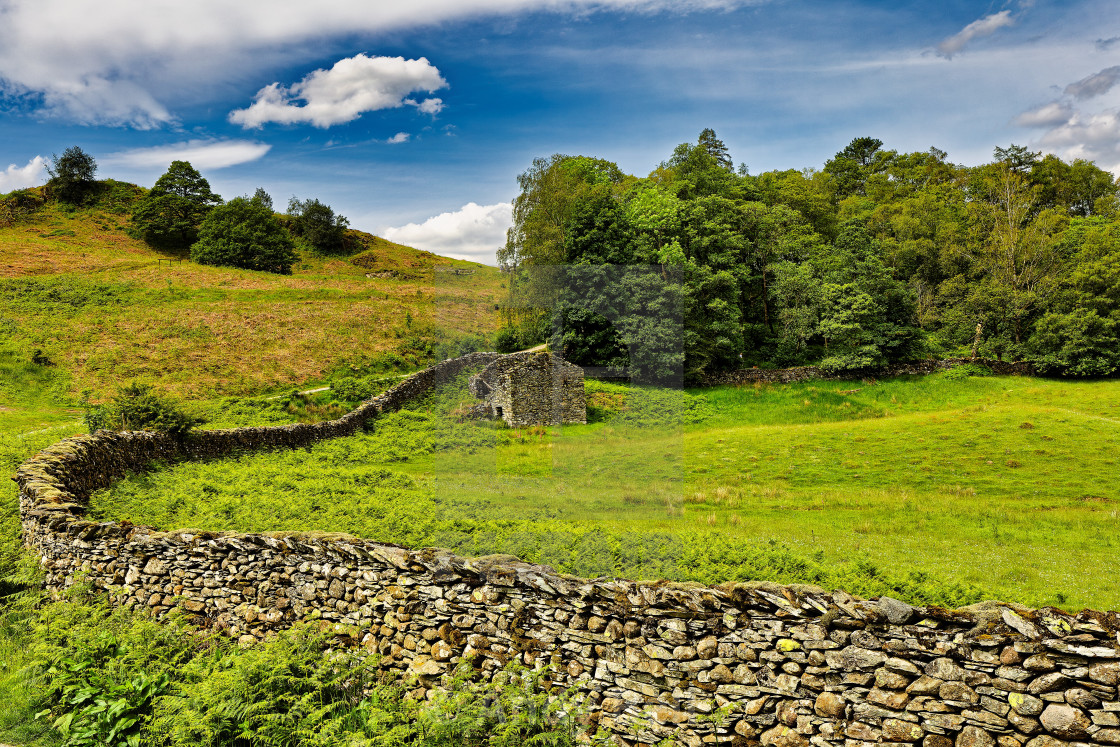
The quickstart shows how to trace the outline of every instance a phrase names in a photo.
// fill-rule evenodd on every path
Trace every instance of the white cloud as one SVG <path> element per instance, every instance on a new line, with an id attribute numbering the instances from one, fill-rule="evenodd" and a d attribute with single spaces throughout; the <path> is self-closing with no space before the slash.
<path id="1" fill-rule="evenodd" d="M 1093 161 L 1100 167 L 1111 171 L 1115 174 L 1120 174 L 1120 110 L 1110 110 L 1092 114 L 1075 113 L 1067 122 L 1048 131 L 1038 140 L 1037 144 L 1060 155 L 1068 160 L 1079 158 Z"/>
<path id="2" fill-rule="evenodd" d="M 275 82 L 261 89 L 248 109 L 234 110 L 229 116 L 230 121 L 248 128 L 259 128 L 270 122 L 285 124 L 306 123 L 322 128 L 354 120 L 366 112 L 400 107 L 410 104 L 422 109 L 431 99 L 419 104 L 406 96 L 411 92 L 420 90 L 430 92 L 448 86 L 437 69 L 425 58 L 406 60 L 402 57 L 371 57 L 359 54 L 339 61 L 329 70 L 318 69 L 287 89 Z"/>
<path id="3" fill-rule="evenodd" d="M 0 172 L 0 194 L 5 194 L 14 190 L 35 186 L 45 183 L 48 177 L 47 168 L 48 160 L 42 156 L 36 156 L 25 165 L 21 167 L 14 164 L 9 165 L 6 170 Z"/>
<path id="4" fill-rule="evenodd" d="M 1064 124 L 1073 116 L 1074 111 L 1070 105 L 1061 101 L 1054 101 L 1023 113 L 1015 119 L 1015 124 L 1026 127 L 1049 127 Z"/>
<path id="5" fill-rule="evenodd" d="M 299 0 L 195 0 L 178 3 L 142 3 L 135 0 L 100 0 L 96 3 L 71 0 L 0 0 L 0 91 L 40 102 L 44 111 L 81 122 L 152 127 L 174 121 L 169 105 L 191 95 L 201 100 L 210 96 L 215 88 L 297 62 L 312 44 L 320 49 L 333 40 L 352 39 L 359 34 L 378 34 L 489 15 L 507 15 L 540 10 L 569 13 L 611 10 L 679 13 L 700 10 L 717 10 L 765 2 L 758 0 L 416 0 L 405 2 L 370 2 L 366 0 L 326 0 L 317 4 Z"/>
<path id="6" fill-rule="evenodd" d="M 271 145 L 247 140 L 191 140 L 167 145 L 127 150 L 110 154 L 101 159 L 104 165 L 113 165 L 144 169 L 157 167 L 165 168 L 174 160 L 188 161 L 197 169 L 218 169 L 258 160 L 270 150 Z"/>
<path id="7" fill-rule="evenodd" d="M 1065 94 L 1079 100 L 1084 100 L 1105 94 L 1113 88 L 1120 80 L 1120 66 L 1111 66 L 1067 86 L 1064 90 Z"/>
<path id="8" fill-rule="evenodd" d="M 397 144 L 407 142 L 410 138 L 410 134 L 406 132 L 398 132 L 393 136 L 385 141 L 390 144 Z"/>
<path id="9" fill-rule="evenodd" d="M 506 232 L 512 221 L 512 203 L 501 203 L 483 206 L 470 202 L 458 210 L 433 216 L 422 223 L 409 223 L 403 226 L 382 229 L 381 234 L 389 240 L 442 255 L 490 264 L 496 264 L 496 251 L 504 245 Z"/>
<path id="10" fill-rule="evenodd" d="M 418 104 L 410 100 L 406 100 L 407 103 L 416 105 L 420 112 L 434 116 L 441 112 L 444 107 L 442 99 L 438 98 L 428 98 Z"/>
<path id="11" fill-rule="evenodd" d="M 956 34 L 945 39 L 937 45 L 937 53 L 946 58 L 950 58 L 961 50 L 974 39 L 991 35 L 1001 28 L 1015 24 L 1010 10 L 1003 10 L 972 22 Z"/>

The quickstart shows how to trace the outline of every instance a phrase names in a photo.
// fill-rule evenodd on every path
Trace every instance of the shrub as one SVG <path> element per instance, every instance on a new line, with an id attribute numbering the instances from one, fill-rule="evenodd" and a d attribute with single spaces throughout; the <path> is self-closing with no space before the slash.
<path id="1" fill-rule="evenodd" d="M 290 275 L 296 255 L 291 237 L 268 207 L 259 201 L 239 197 L 210 211 L 199 228 L 199 240 L 191 247 L 191 259 L 201 264 L 228 266 Z"/>
<path id="2" fill-rule="evenodd" d="M 952 380 L 958 380 L 973 377 L 991 376 L 993 372 L 991 369 L 984 365 L 972 363 L 966 363 L 954 367 L 944 372 L 943 377 Z"/>
<path id="3" fill-rule="evenodd" d="M 121 431 L 134 430 L 147 430 L 167 433 L 182 438 L 192 427 L 204 423 L 205 419 L 183 411 L 177 403 L 156 393 L 152 386 L 135 382 L 125 386 L 108 404 L 92 405 L 89 401 L 89 392 L 82 393 L 85 407 L 84 421 L 91 433 L 101 429 Z"/>

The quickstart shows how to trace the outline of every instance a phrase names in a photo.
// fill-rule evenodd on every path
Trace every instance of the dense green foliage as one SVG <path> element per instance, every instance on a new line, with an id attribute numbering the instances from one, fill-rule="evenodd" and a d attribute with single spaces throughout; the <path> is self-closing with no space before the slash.
<path id="1" fill-rule="evenodd" d="M 156 392 L 152 385 L 134 382 L 125 386 L 105 404 L 90 404 L 86 395 L 84 421 L 91 433 L 101 429 L 120 431 L 148 431 L 165 432 L 179 438 L 185 436 L 191 428 L 206 422 L 205 418 L 184 411 L 177 402 Z"/>
<path id="2" fill-rule="evenodd" d="M 170 248 L 188 248 L 198 239 L 200 225 L 211 208 L 221 202 L 221 198 L 212 192 L 208 181 L 187 161 L 172 161 L 167 172 L 160 177 L 147 195 L 135 204 L 132 214 L 132 230 L 136 235 L 154 246 Z"/>
<path id="3" fill-rule="evenodd" d="M 1016 146 L 996 149 L 994 163 L 968 168 L 948 163 L 945 152 L 897 153 L 871 137 L 856 138 L 818 171 L 735 172 L 725 145 L 709 129 L 693 144 L 683 143 L 645 179 L 623 174 L 612 162 L 580 156 L 537 159 L 519 179 L 521 193 L 514 202 L 514 223 L 499 259 L 514 272 L 509 307 L 539 311 L 510 314 L 500 339 L 529 339 L 526 329 L 550 319 L 554 345 L 579 363 L 612 366 L 629 360 L 639 377 L 656 378 L 675 371 L 692 380 L 730 367 L 817 363 L 834 370 L 860 369 L 934 354 L 967 353 L 1032 360 L 1048 372 L 1084 376 L 1111 375 L 1120 369 L 1120 307 L 1115 294 L 1120 247 L 1117 183 L 1110 174 L 1081 159 L 1069 163 Z M 662 277 L 657 293 L 649 282 L 636 293 L 631 271 L 594 274 L 607 265 L 640 265 Z"/>
<path id="4" fill-rule="evenodd" d="M 52 163 L 47 167 L 50 178 L 46 185 L 50 194 L 60 201 L 74 205 L 80 205 L 94 192 L 96 185 L 94 177 L 97 168 L 95 159 L 77 146 L 71 146 L 65 150 L 61 156 L 52 156 Z"/>
<path id="5" fill-rule="evenodd" d="M 212 209 L 199 226 L 198 240 L 191 248 L 191 259 L 201 264 L 228 266 L 286 274 L 290 274 L 296 255 L 291 237 L 269 208 L 259 201 L 238 197 L 225 204 Z"/>
<path id="6" fill-rule="evenodd" d="M 349 224 L 348 218 L 334 212 L 332 208 L 317 199 L 300 200 L 292 196 L 288 206 L 288 215 L 292 217 L 292 229 L 294 234 L 304 239 L 317 251 L 328 254 L 342 253 L 346 248 L 346 229 Z"/>

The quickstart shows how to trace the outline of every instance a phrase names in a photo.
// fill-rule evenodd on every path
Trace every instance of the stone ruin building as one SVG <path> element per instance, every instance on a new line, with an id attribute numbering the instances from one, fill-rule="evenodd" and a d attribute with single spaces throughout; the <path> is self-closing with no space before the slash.
<path id="1" fill-rule="evenodd" d="M 502 418 L 509 426 L 573 423 L 586 423 L 586 408 L 583 370 L 553 354 L 543 351 L 511 354 L 492 362 L 482 372 L 469 379 L 470 392 L 484 402 L 474 410 L 484 417 Z"/>

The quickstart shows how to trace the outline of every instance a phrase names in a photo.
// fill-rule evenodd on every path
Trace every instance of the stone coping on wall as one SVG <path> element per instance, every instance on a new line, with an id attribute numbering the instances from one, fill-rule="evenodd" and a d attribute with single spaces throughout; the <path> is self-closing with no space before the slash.
<path id="1" fill-rule="evenodd" d="M 416 550 L 330 532 L 213 533 L 184 529 L 166 531 L 120 522 L 92 522 L 82 518 L 91 492 L 154 460 L 211 457 L 257 448 L 298 446 L 354 432 L 368 419 L 423 394 L 467 369 L 492 362 L 497 354 L 472 354 L 422 371 L 338 420 L 320 424 L 200 432 L 182 441 L 151 433 L 108 433 L 71 438 L 46 448 L 17 471 L 25 543 L 41 560 L 48 588 L 59 592 L 80 579 L 109 593 L 117 603 L 160 616 L 180 609 L 200 623 L 250 643 L 303 620 L 317 620 L 340 637 L 379 653 L 384 668 L 414 678 L 420 691 L 435 687 L 458 663 L 469 659 L 485 675 L 513 660 L 549 668 L 551 681 L 582 696 L 592 724 L 610 731 L 620 745 L 650 744 L 666 736 L 692 747 L 706 744 L 799 746 L 922 745 L 928 747 L 1048 747 L 1120 744 L 1120 613 L 1085 610 L 1075 616 L 1054 608 L 1035 610 L 995 601 L 959 610 L 912 606 L 886 597 L 864 601 L 840 591 L 767 583 L 711 585 L 576 578 L 507 555 L 468 559 L 440 549 Z"/>

